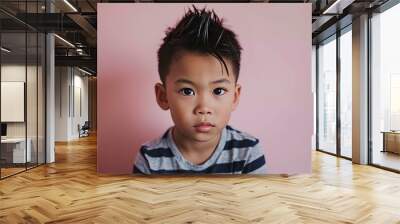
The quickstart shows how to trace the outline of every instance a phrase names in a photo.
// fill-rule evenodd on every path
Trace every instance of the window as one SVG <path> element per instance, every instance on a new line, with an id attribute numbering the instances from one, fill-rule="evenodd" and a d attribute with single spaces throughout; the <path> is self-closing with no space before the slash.
<path id="1" fill-rule="evenodd" d="M 371 20 L 371 75 L 371 99 L 370 103 L 372 108 L 371 115 L 371 131 L 372 149 L 371 158 L 372 164 L 389 168 L 391 169 L 400 170 L 400 90 L 400 65 L 399 61 L 400 43 L 400 32 L 398 28 L 400 21 L 400 5 L 397 5 L 379 14 L 374 14 Z"/>
<path id="2" fill-rule="evenodd" d="M 336 153 L 336 83 L 336 36 L 333 36 L 324 43 L 320 44 L 318 48 L 318 96 L 318 140 L 318 149 L 332 153 Z"/>
<path id="3" fill-rule="evenodd" d="M 352 158 L 352 37 L 351 26 L 344 29 L 340 37 L 340 123 L 340 144 L 341 142 L 340 152 L 341 156 Z"/>

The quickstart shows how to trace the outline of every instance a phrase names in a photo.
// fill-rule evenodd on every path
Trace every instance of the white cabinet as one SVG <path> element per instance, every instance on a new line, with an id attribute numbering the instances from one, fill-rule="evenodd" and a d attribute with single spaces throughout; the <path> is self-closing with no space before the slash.
<path id="1" fill-rule="evenodd" d="M 32 142 L 30 138 L 27 139 L 26 143 L 25 142 L 25 138 L 8 138 L 6 139 L 2 139 L 1 141 L 2 147 L 6 147 L 8 150 L 12 150 L 12 163 L 20 163 L 31 162 L 32 160 L 32 154 L 31 152 Z M 26 152 L 25 149 L 25 145 L 27 142 Z"/>

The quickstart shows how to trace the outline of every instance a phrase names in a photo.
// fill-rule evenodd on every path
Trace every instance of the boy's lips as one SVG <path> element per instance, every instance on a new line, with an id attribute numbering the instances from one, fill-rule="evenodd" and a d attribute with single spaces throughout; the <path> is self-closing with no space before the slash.
<path id="1" fill-rule="evenodd" d="M 209 130 L 215 126 L 215 125 L 212 124 L 208 122 L 203 122 L 196 124 L 194 127 L 198 133 L 199 132 L 205 133 L 211 131 Z"/>

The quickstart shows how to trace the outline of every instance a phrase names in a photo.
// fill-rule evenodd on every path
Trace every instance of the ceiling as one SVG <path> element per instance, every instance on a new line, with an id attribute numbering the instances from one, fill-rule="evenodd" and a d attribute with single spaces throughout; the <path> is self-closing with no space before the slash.
<path id="1" fill-rule="evenodd" d="M 97 3 L 112 3 L 145 2 L 168 3 L 175 2 L 186 3 L 227 2 L 244 3 L 248 2 L 257 3 L 261 2 L 278 3 L 312 3 L 312 29 L 313 43 L 316 43 L 335 32 L 336 27 L 345 26 L 351 23 L 351 18 L 366 11 L 377 7 L 388 0 L 340 0 L 337 5 L 334 0 L 250 0 L 246 1 L 242 0 L 230 1 L 219 0 L 215 1 L 205 0 L 190 1 L 172 0 L 47 0 L 47 9 L 46 6 L 46 0 L 23 1 L 17 0 L 0 0 L 0 15 L 1 29 L 3 33 L 8 33 L 1 38 L 8 38 L 7 42 L 14 42 L 12 46 L 21 51 L 25 49 L 17 46 L 24 46 L 25 40 L 22 36 L 26 28 L 31 31 L 48 32 L 55 32 L 60 38 L 55 38 L 56 50 L 56 65 L 80 66 L 96 73 L 97 41 Z M 28 45 L 27 52 L 31 52 L 32 48 L 36 47 L 34 42 Z M 67 43 L 61 39 L 67 40 L 70 44 Z M 48 13 L 51 9 L 52 13 Z"/>

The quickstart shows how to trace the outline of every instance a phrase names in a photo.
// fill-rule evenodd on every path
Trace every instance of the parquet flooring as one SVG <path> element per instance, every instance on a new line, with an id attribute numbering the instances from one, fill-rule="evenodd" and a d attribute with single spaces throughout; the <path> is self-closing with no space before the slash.
<path id="1" fill-rule="evenodd" d="M 17 167 L 19 168 L 3 168 L 5 167 L 1 168 L 1 173 L 2 177 L 1 175 L 2 178 L 5 177 L 12 175 L 25 170 L 25 167 L 21 168 Z"/>
<path id="2" fill-rule="evenodd" d="M 283 175 L 270 175 L 262 177 L 248 176 L 203 176 L 181 177 L 166 176 L 150 177 L 100 175 L 96 173 L 96 139 L 94 136 L 65 144 L 56 144 L 56 163 L 42 166 L 0 181 L 0 223 L 369 223 L 373 224 L 400 223 L 400 175 L 369 166 L 354 165 L 349 161 L 318 152 L 313 152 L 313 174 L 287 176 Z"/>

